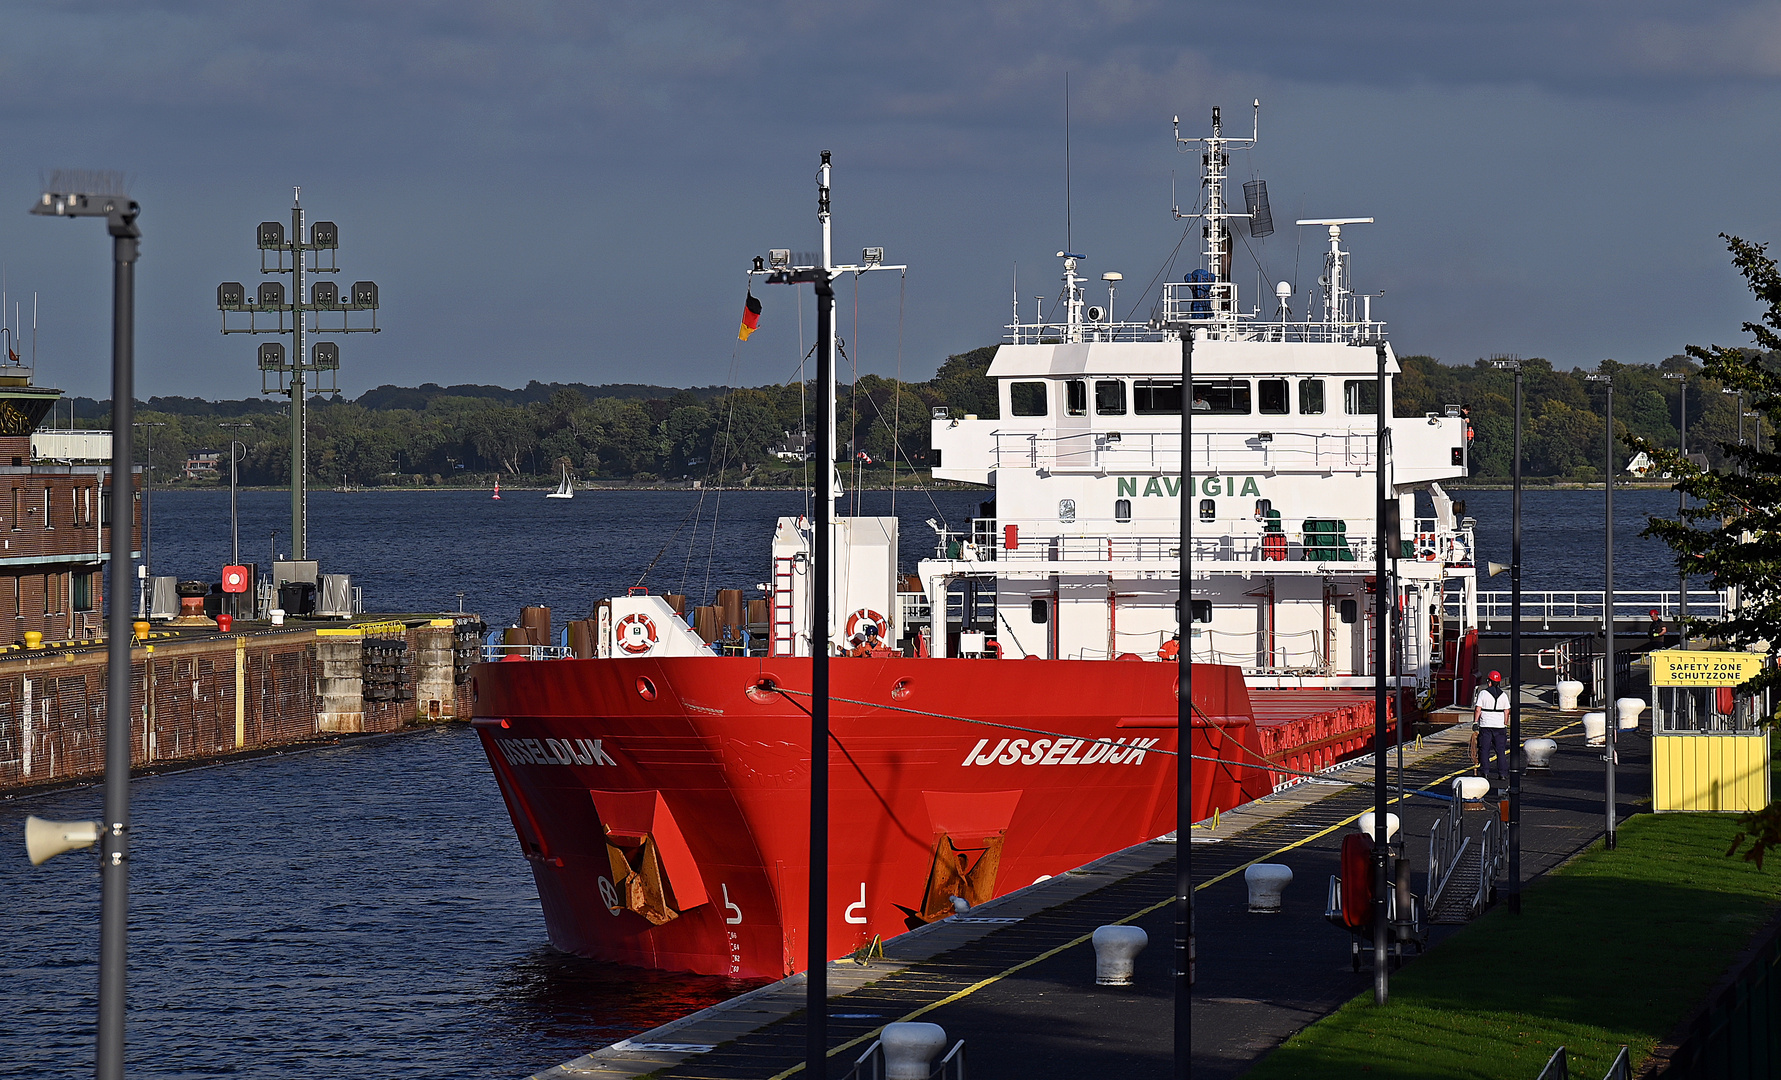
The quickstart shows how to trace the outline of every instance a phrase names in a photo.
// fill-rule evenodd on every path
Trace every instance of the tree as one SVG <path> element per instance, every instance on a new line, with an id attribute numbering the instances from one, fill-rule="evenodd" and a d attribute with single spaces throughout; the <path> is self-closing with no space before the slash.
<path id="1" fill-rule="evenodd" d="M 1762 451 L 1721 438 L 1718 446 L 1730 466 L 1702 471 L 1683 460 L 1675 448 L 1632 437 L 1628 443 L 1680 477 L 1674 488 L 1693 499 L 1676 520 L 1652 519 L 1645 531 L 1675 550 L 1679 569 L 1711 578 L 1716 588 L 1735 588 L 1740 603 L 1722 620 L 1690 619 L 1690 632 L 1714 638 L 1737 650 L 1773 653 L 1781 643 L 1781 456 L 1768 441 Z M 1745 405 L 1765 416 L 1781 404 L 1781 373 L 1772 359 L 1781 348 L 1781 271 L 1762 245 L 1722 233 L 1734 264 L 1763 308 L 1760 321 L 1742 324 L 1757 347 L 1688 346 L 1686 355 L 1701 363 L 1701 376 L 1743 393 Z M 1781 802 L 1743 816 L 1729 855 L 1749 844 L 1742 857 L 1760 866 L 1767 851 L 1781 845 Z M 1781 686 L 1781 670 L 1769 665 L 1741 687 L 1750 693 Z M 1774 715 L 1763 721 L 1773 727 Z"/>

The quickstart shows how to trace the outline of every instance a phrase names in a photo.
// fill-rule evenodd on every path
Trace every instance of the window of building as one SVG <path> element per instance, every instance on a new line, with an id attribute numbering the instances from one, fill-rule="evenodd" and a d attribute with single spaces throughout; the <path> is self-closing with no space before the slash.
<path id="1" fill-rule="evenodd" d="M 14 486 L 11 491 L 11 512 L 12 530 L 17 531 L 22 528 L 21 519 L 21 490 Z"/>
<path id="2" fill-rule="evenodd" d="M 1193 411 L 1215 415 L 1247 415 L 1251 413 L 1251 388 L 1248 380 L 1222 380 L 1205 382 L 1195 381 L 1193 388 Z M 1159 412 L 1178 412 L 1179 382 L 1168 384 L 1176 393 L 1176 408 L 1153 410 Z M 1137 412 L 1147 412 L 1141 398 Z"/>
<path id="3" fill-rule="evenodd" d="M 1066 415 L 1073 416 L 1083 416 L 1087 414 L 1087 384 L 1085 380 L 1068 380 L 1066 384 Z"/>
<path id="4" fill-rule="evenodd" d="M 1095 410 L 1097 415 L 1123 415 L 1127 414 L 1126 385 L 1123 380 L 1097 380 L 1095 384 Z"/>
<path id="5" fill-rule="evenodd" d="M 43 578 L 44 615 L 52 614 L 56 610 L 54 602 L 58 576 L 53 574 L 46 574 Z"/>
<path id="6" fill-rule="evenodd" d="M 1340 599 L 1339 606 L 1340 621 L 1344 624 L 1355 624 L 1358 620 L 1358 605 L 1356 600 L 1351 598 Z"/>
<path id="7" fill-rule="evenodd" d="M 1130 499 L 1116 499 L 1114 510 L 1115 519 L 1119 522 L 1128 522 L 1132 520 L 1132 503 Z"/>
<path id="8" fill-rule="evenodd" d="M 1050 612 L 1050 600 L 1042 598 L 1033 598 L 1030 603 L 1030 612 L 1031 620 L 1035 625 L 1048 624 Z"/>
<path id="9" fill-rule="evenodd" d="M 74 572 L 72 579 L 72 606 L 74 611 L 85 612 L 93 610 L 92 593 L 92 587 L 94 575 L 90 572 Z"/>
<path id="10" fill-rule="evenodd" d="M 1290 412 L 1289 401 L 1288 382 L 1284 379 L 1261 379 L 1256 384 L 1259 413 L 1266 415 L 1286 415 Z"/>
<path id="11" fill-rule="evenodd" d="M 1010 385 L 1010 400 L 1012 415 L 1017 416 L 1042 417 L 1048 414 L 1046 386 L 1045 382 L 1015 382 Z"/>
<path id="12" fill-rule="evenodd" d="M 1378 411 L 1378 387 L 1376 380 L 1344 380 L 1344 401 L 1345 413 L 1349 415 L 1376 415 Z"/>
<path id="13" fill-rule="evenodd" d="M 1324 383 L 1323 379 L 1301 379 L 1299 383 L 1300 413 L 1306 415 L 1322 415 L 1325 410 Z"/>
<path id="14" fill-rule="evenodd" d="M 1202 498 L 1199 504 L 1199 521 L 1208 523 L 1215 521 L 1215 500 L 1208 498 Z"/>
<path id="15" fill-rule="evenodd" d="M 43 520 L 45 529 L 53 529 L 52 504 L 52 489 L 46 486 L 43 492 Z"/>
<path id="16" fill-rule="evenodd" d="M 12 603 L 11 604 L 13 617 L 17 618 L 22 616 L 22 574 L 11 578 Z"/>

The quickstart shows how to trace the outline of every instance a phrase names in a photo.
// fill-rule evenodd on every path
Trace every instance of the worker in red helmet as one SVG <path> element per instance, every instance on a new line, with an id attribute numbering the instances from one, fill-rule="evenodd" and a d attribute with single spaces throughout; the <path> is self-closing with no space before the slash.
<path id="1" fill-rule="evenodd" d="M 1659 609 L 1650 609 L 1647 635 L 1652 644 L 1662 644 L 1668 633 L 1667 628 L 1663 620 Z"/>
<path id="2" fill-rule="evenodd" d="M 1493 771 L 1500 780 L 1506 781 L 1509 766 L 1507 726 L 1510 698 L 1501 685 L 1502 674 L 1493 670 L 1488 674 L 1489 684 L 1480 689 L 1475 700 L 1474 722 L 1478 737 L 1478 763 L 1481 776 L 1489 776 Z"/>

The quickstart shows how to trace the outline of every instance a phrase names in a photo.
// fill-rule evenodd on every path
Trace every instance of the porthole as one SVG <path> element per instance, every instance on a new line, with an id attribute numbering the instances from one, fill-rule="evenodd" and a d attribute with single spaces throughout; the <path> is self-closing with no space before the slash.
<path id="1" fill-rule="evenodd" d="M 639 677 L 636 681 L 636 688 L 639 695 L 646 701 L 655 701 L 658 695 L 656 687 L 652 680 L 646 677 Z"/>

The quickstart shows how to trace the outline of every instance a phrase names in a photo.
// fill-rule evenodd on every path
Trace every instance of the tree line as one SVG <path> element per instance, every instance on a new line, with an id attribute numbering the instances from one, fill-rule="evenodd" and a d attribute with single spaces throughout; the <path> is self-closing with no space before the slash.
<path id="1" fill-rule="evenodd" d="M 589 385 L 533 382 L 519 389 L 484 386 L 377 387 L 351 400 L 340 397 L 311 399 L 309 469 L 316 484 L 427 486 L 552 481 L 565 465 L 578 479 L 641 483 L 700 481 L 715 484 L 798 485 L 808 477 L 795 437 L 820 421 L 819 397 L 812 385 L 680 389 L 636 384 Z M 928 467 L 930 411 L 937 406 L 990 419 L 998 416 L 996 389 L 986 374 L 994 346 L 952 355 L 924 382 L 908 382 L 868 375 L 840 388 L 838 455 L 866 470 L 869 483 Z M 138 406 L 138 420 L 151 423 L 156 482 L 180 478 L 188 458 L 206 451 L 224 454 L 217 482 L 226 483 L 229 441 L 241 442 L 240 481 L 253 486 L 288 483 L 290 464 L 288 403 L 278 398 L 225 401 L 156 397 Z M 1616 469 L 1625 469 L 1630 439 L 1675 448 L 1686 407 L 1689 451 L 1705 454 L 1710 467 L 1724 464 L 1720 444 L 1737 442 L 1739 398 L 1683 354 L 1652 364 L 1602 363 L 1615 380 Z M 1523 473 L 1531 481 L 1600 482 L 1604 451 L 1604 392 L 1579 369 L 1561 371 L 1543 359 L 1524 360 Z M 1513 449 L 1512 375 L 1483 359 L 1462 367 L 1416 354 L 1402 358 L 1393 409 L 1401 417 L 1464 408 L 1473 427 L 1472 479 L 1483 483 L 1509 479 Z M 79 426 L 105 426 L 110 403 L 77 398 L 72 404 Z M 1768 442 L 1771 430 L 1762 416 L 1745 417 L 1745 440 Z"/>

